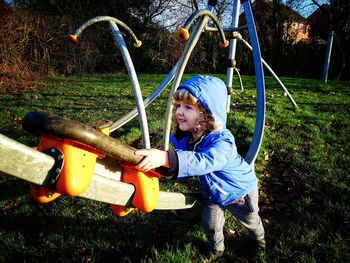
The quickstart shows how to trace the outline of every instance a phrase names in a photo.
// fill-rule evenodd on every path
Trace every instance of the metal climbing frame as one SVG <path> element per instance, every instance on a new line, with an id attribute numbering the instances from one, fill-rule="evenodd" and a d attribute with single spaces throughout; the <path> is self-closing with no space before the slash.
<path id="1" fill-rule="evenodd" d="M 253 166 L 262 142 L 265 118 L 265 92 L 264 75 L 262 65 L 259 43 L 257 36 L 256 30 L 251 8 L 250 1 L 242 1 L 247 22 L 247 26 L 250 38 L 252 42 L 254 62 L 256 78 L 257 100 L 256 120 L 254 132 L 251 145 L 245 158 L 247 162 Z M 189 57 L 191 52 L 203 30 L 206 26 L 208 19 L 213 17 L 213 15 L 208 16 L 207 12 L 197 12 L 199 18 L 192 32 L 191 36 L 179 61 L 179 64 L 176 70 L 173 84 L 169 96 L 167 109 L 165 117 L 166 122 L 164 132 L 164 148 L 168 150 L 169 144 L 169 138 L 171 122 L 172 103 L 172 97 L 177 88 L 180 84 L 181 79 Z M 234 3 L 232 24 L 233 28 L 238 26 L 238 19 L 241 1 L 235 0 Z M 234 63 L 228 67 L 227 74 L 227 78 L 226 83 L 228 87 L 229 95 L 232 88 L 232 80 L 234 67 Z M 230 40 L 229 59 L 230 61 L 234 61 L 236 48 L 236 43 L 235 39 Z M 209 1 L 208 8 L 209 12 L 213 10 L 216 1 Z M 221 25 L 217 23 L 217 19 L 213 19 L 219 32 L 222 31 Z M 188 21 L 193 22 L 192 15 Z M 227 41 L 224 37 L 223 44 Z M 185 25 L 189 24 L 187 21 Z"/>
<path id="2" fill-rule="evenodd" d="M 232 37 L 229 43 L 228 65 L 226 75 L 226 84 L 228 89 L 227 108 L 229 112 L 230 102 L 230 98 L 232 91 L 232 85 L 233 73 L 236 72 L 239 78 L 241 89 L 243 89 L 242 81 L 239 72 L 236 67 L 235 59 L 236 53 L 237 40 L 241 40 L 253 53 L 256 80 L 257 102 L 255 128 L 251 144 L 247 153 L 245 159 L 250 165 L 254 167 L 254 163 L 260 148 L 263 136 L 265 119 L 265 89 L 263 65 L 268 69 L 273 76 L 285 91 L 291 101 L 296 108 L 298 107 L 290 94 L 278 77 L 268 65 L 261 57 L 260 48 L 251 6 L 251 2 L 247 0 L 242 1 L 238 0 L 233 0 L 233 10 L 231 27 L 222 29 L 218 20 L 211 12 L 214 8 L 217 1 L 213 1 L 209 0 L 207 10 L 197 11 L 191 15 L 178 35 L 182 39 L 185 34 L 183 29 L 187 30 L 194 21 L 198 19 L 182 55 L 176 67 L 174 81 L 169 95 L 167 111 L 165 117 L 166 122 L 164 130 L 164 148 L 168 150 L 169 144 L 169 136 L 170 132 L 172 104 L 171 103 L 173 95 L 179 85 L 189 57 L 203 30 L 218 31 L 224 40 L 220 47 L 227 47 L 225 36 L 222 36 L 222 31 L 227 32 L 232 32 Z M 238 26 L 241 5 L 243 6 L 246 17 L 247 24 L 242 26 Z M 237 31 L 248 29 L 249 36 L 253 46 L 241 38 L 236 37 L 241 36 Z M 217 26 L 213 28 L 206 25 L 210 17 Z"/>
<path id="3" fill-rule="evenodd" d="M 246 17 L 248 28 L 249 35 L 252 43 L 256 80 L 256 88 L 257 94 L 256 98 L 257 102 L 256 115 L 256 119 L 255 128 L 251 144 L 245 158 L 246 161 L 253 166 L 261 145 L 262 140 L 264 131 L 265 117 L 265 88 L 264 75 L 260 50 L 260 47 L 258 39 L 254 20 L 251 7 L 250 1 L 243 1 L 242 3 Z"/>
<path id="4" fill-rule="evenodd" d="M 198 16 L 199 18 L 191 34 L 184 51 L 181 56 L 179 60 L 177 68 L 176 68 L 174 80 L 169 94 L 166 113 L 165 115 L 165 119 L 164 138 L 163 136 L 164 144 L 164 148 L 166 151 L 169 147 L 169 137 L 171 126 L 171 116 L 173 107 L 172 102 L 173 95 L 180 84 L 184 71 L 191 53 L 197 42 L 204 28 L 206 27 L 209 17 L 212 17 L 213 15 L 209 16 L 207 12 L 203 12 Z M 214 7 L 209 0 L 208 7 L 208 11 L 212 11 Z M 222 42 L 223 44 L 227 41 L 224 34 L 219 34 L 223 37 Z M 215 25 L 223 31 L 219 23 Z M 189 27 L 190 23 L 186 22 L 185 25 Z M 219 21 L 217 19 L 212 20 L 216 23 Z M 192 22 L 192 16 L 188 19 Z"/>
<path id="5" fill-rule="evenodd" d="M 133 32 L 126 24 L 119 20 L 115 18 L 107 16 L 98 16 L 100 17 L 95 17 L 87 21 L 76 30 L 73 34 L 69 35 L 69 39 L 72 43 L 76 44 L 78 40 L 78 36 L 87 28 L 92 25 L 98 22 L 108 21 L 111 29 L 117 44 L 120 50 L 126 67 L 130 78 L 132 83 L 133 90 L 135 95 L 135 99 L 140 122 L 144 147 L 147 149 L 151 148 L 150 142 L 148 126 L 145 108 L 140 87 L 136 72 L 131 58 L 124 40 L 120 31 L 118 25 L 125 29 L 133 38 L 135 42 L 134 45 L 136 47 L 140 47 L 142 43 L 136 36 Z"/>
<path id="6" fill-rule="evenodd" d="M 284 90 L 295 107 L 297 106 L 291 95 L 275 73 L 262 58 L 254 20 L 252 12 L 250 0 L 233 0 L 233 7 L 231 27 L 222 29 L 220 22 L 212 12 L 217 2 L 214 0 L 209 0 L 207 8 L 203 10 L 197 10 L 188 18 L 184 25 L 177 33 L 177 37 L 183 40 L 187 40 L 187 43 L 180 59 L 167 76 L 153 92 L 143 101 L 140 88 L 134 67 L 122 36 L 117 25 L 121 26 L 128 31 L 135 41 L 135 46 L 138 47 L 142 44 L 128 26 L 115 18 L 104 16 L 92 18 L 83 24 L 69 39 L 76 44 L 78 35 L 89 26 L 97 22 L 108 21 L 115 38 L 117 44 L 120 49 L 131 80 L 135 95 L 135 99 L 137 107 L 112 124 L 110 128 L 111 132 L 121 127 L 135 117 L 139 115 L 141 129 L 145 148 L 151 148 L 145 108 L 156 99 L 159 94 L 173 81 L 169 95 L 165 117 L 165 123 L 163 139 L 163 146 L 166 151 L 169 147 L 169 137 L 171 126 L 172 97 L 180 83 L 189 58 L 200 36 L 204 30 L 217 31 L 222 39 L 221 47 L 229 47 L 228 61 L 229 61 L 226 74 L 226 83 L 228 90 L 227 107 L 227 111 L 229 111 L 232 88 L 233 73 L 236 72 L 240 82 L 241 90 L 243 90 L 242 80 L 236 65 L 235 59 L 236 53 L 237 41 L 240 41 L 253 52 L 256 81 L 257 102 L 255 127 L 252 141 L 246 156 L 245 160 L 253 166 L 260 148 L 263 136 L 265 117 L 265 89 L 263 65 L 267 68 Z M 243 7 L 247 23 L 242 26 L 238 26 L 241 6 Z M 248 29 L 251 45 L 243 39 L 238 31 Z M 215 27 L 210 27 L 207 25 L 209 18 L 214 22 Z M 224 32 L 231 33 L 232 36 L 228 42 Z M 191 34 L 188 33 L 188 29 L 194 24 Z"/>
<path id="7" fill-rule="evenodd" d="M 29 113 L 23 120 L 23 127 L 34 134 L 42 134 L 38 147 L 38 151 L 14 141 L 0 134 L 0 148 L 1 156 L 8 157 L 0 159 L 0 170 L 11 175 L 35 184 L 31 189 L 32 197 L 41 202 L 51 201 L 63 193 L 73 196 L 80 196 L 116 205 L 125 210 L 118 210 L 118 215 L 124 216 L 126 211 L 132 206 L 148 212 L 154 209 L 183 209 L 192 207 L 198 199 L 198 195 L 194 193 L 186 194 L 159 191 L 158 181 L 152 180 L 160 175 L 149 176 L 140 174 L 133 169 L 128 176 L 124 170 L 128 168 L 125 164 L 121 166 L 112 158 L 107 158 L 105 154 L 109 154 L 121 161 L 136 164 L 139 160 L 134 154 L 135 149 L 127 145 L 122 144 L 102 131 L 98 131 L 92 127 L 45 113 Z M 221 37 L 221 47 L 226 47 L 230 44 L 229 60 L 233 62 L 228 65 L 227 76 L 228 95 L 232 89 L 232 79 L 235 66 L 234 62 L 237 39 L 226 40 L 225 31 L 234 33 L 239 30 L 247 28 L 252 44 L 256 78 L 257 103 L 255 128 L 251 144 L 245 159 L 253 167 L 260 147 L 263 136 L 265 116 L 265 91 L 263 65 L 255 26 L 251 8 L 250 1 L 242 1 L 247 22 L 246 26 L 238 27 L 238 11 L 242 2 L 234 0 L 234 12 L 231 29 L 223 30 L 219 21 L 212 12 L 217 1 L 210 0 L 207 9 L 197 11 L 189 17 L 184 26 L 177 33 L 178 37 L 188 41 L 181 57 L 177 64 L 156 90 L 144 101 L 133 64 L 118 26 L 122 27 L 131 34 L 135 41 L 135 46 L 139 47 L 141 42 L 127 26 L 117 19 L 110 17 L 96 17 L 87 21 L 69 38 L 73 43 L 77 43 L 78 36 L 89 26 L 97 22 L 105 21 L 109 23 L 117 44 L 120 49 L 131 80 L 134 91 L 137 108 L 112 125 L 114 130 L 138 115 L 140 120 L 144 145 L 145 148 L 150 148 L 149 135 L 145 107 L 154 100 L 167 85 L 174 79 L 169 96 L 165 118 L 166 122 L 164 130 L 164 148 L 168 150 L 173 95 L 179 85 L 189 58 L 203 30 L 207 29 L 208 20 L 212 18 L 216 27 L 210 30 L 218 31 Z M 195 23 L 193 30 L 189 35 L 188 28 Z M 75 183 L 79 177 L 80 183 Z M 46 150 L 42 154 L 39 150 Z M 229 97 L 227 103 L 230 103 Z"/>

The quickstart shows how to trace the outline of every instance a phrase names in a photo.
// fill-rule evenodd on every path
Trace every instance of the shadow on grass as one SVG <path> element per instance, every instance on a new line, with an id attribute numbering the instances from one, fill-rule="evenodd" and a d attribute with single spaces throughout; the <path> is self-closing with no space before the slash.
<path id="1" fill-rule="evenodd" d="M 0 201 L 4 204 L 0 213 L 0 228 L 1 240 L 0 253 L 5 262 L 19 261 L 24 262 L 46 262 L 54 260 L 56 262 L 139 262 L 146 261 L 154 256 L 154 250 L 163 253 L 176 250 L 183 251 L 188 244 L 192 248 L 191 255 L 193 262 L 197 262 L 198 251 L 206 245 L 200 222 L 201 205 L 197 205 L 194 209 L 173 211 L 162 211 L 156 210 L 150 213 L 135 212 L 123 218 L 114 217 L 108 205 L 83 199 L 64 196 L 49 204 L 41 204 L 36 202 L 29 197 L 28 185 L 17 179 L 7 182 L 1 181 L 0 190 L 11 186 L 13 190 L 7 192 L 6 196 L 0 195 Z M 244 235 L 226 240 L 227 250 L 220 262 L 227 262 L 233 259 L 239 260 L 239 262 L 248 262 L 251 257 L 247 248 L 248 239 Z"/>
<path id="2" fill-rule="evenodd" d="M 183 249 L 186 243 L 201 244 L 201 240 L 190 234 L 199 224 L 199 217 L 191 210 L 183 210 L 176 213 L 169 211 L 154 211 L 150 213 L 135 212 L 124 218 L 118 218 L 114 217 L 108 205 L 79 198 L 61 197 L 52 203 L 44 205 L 36 202 L 29 197 L 28 185 L 16 179 L 4 180 L 0 183 L 0 191 L 11 186 L 13 191 L 6 190 L 6 196 L 0 195 L 0 200 L 2 207 L 0 214 L 0 233 L 1 237 L 0 246 L 1 261 L 10 262 L 14 261 L 27 262 L 48 262 L 53 260 L 57 262 L 86 262 L 91 260 L 95 262 L 140 262 L 146 258 L 151 258 L 153 249 L 160 251 L 170 249 Z"/>

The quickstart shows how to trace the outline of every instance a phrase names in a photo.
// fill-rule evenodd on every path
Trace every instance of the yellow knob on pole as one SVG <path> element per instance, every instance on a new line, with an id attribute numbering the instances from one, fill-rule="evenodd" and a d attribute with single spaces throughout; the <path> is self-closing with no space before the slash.
<path id="1" fill-rule="evenodd" d="M 68 40 L 73 44 L 76 45 L 78 42 L 78 38 L 74 35 L 69 34 L 68 36 Z"/>
<path id="2" fill-rule="evenodd" d="M 227 39 L 222 43 L 220 44 L 220 48 L 225 48 L 229 46 L 229 42 Z"/>
<path id="3" fill-rule="evenodd" d="M 141 47 L 142 43 L 142 41 L 138 40 L 138 41 L 134 43 L 134 46 L 137 48 Z"/>
<path id="4" fill-rule="evenodd" d="M 185 41 L 188 40 L 189 36 L 189 33 L 187 29 L 185 28 L 179 28 L 176 32 L 176 37 L 177 39 Z"/>

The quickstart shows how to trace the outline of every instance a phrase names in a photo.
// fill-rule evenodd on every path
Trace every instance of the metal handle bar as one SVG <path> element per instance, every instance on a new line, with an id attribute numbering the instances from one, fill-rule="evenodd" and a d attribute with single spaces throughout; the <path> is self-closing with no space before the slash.
<path id="1" fill-rule="evenodd" d="M 165 123 L 163 139 L 164 149 L 168 151 L 169 145 L 169 138 L 171 127 L 171 117 L 173 106 L 173 95 L 180 84 L 187 62 L 190 56 L 193 49 L 198 41 L 199 38 L 209 19 L 210 15 L 206 15 L 206 12 L 200 16 L 198 21 L 195 26 L 195 27 L 190 36 L 189 40 L 186 45 L 185 49 L 181 56 L 179 60 L 174 79 L 171 89 L 169 93 L 165 118 L 166 123 Z M 218 23 L 219 27 L 222 27 L 219 25 Z M 226 37 L 225 40 L 226 42 Z"/>
<path id="2" fill-rule="evenodd" d="M 183 27 L 178 30 L 181 30 L 177 32 L 181 32 L 176 34 L 179 38 L 183 40 L 187 40 L 187 34 L 180 34 L 184 31 L 188 31 L 189 28 L 194 22 L 196 20 L 200 17 L 210 17 L 216 25 L 222 40 L 222 42 L 221 46 L 223 47 L 227 47 L 229 43 L 226 39 L 224 32 L 220 23 L 216 16 L 210 11 L 208 10 L 198 10 L 194 12 L 193 12 L 189 18 L 186 21 Z"/>
<path id="3" fill-rule="evenodd" d="M 245 160 L 253 167 L 261 145 L 264 133 L 266 104 L 265 103 L 265 87 L 264 74 L 262 65 L 260 47 L 254 20 L 250 1 L 247 0 L 242 3 L 246 17 L 248 28 L 249 35 L 252 43 L 253 49 L 253 54 L 255 71 L 256 79 L 256 106 L 256 118 L 255 127 L 251 144 L 245 157 Z"/>
<path id="4" fill-rule="evenodd" d="M 225 32 L 230 32 L 239 31 L 246 30 L 248 27 L 248 25 L 244 25 L 242 26 L 237 27 L 233 27 L 223 28 L 224 33 Z M 205 30 L 208 31 L 218 31 L 218 28 L 209 26 L 206 26 Z"/>
<path id="5" fill-rule="evenodd" d="M 141 41 L 137 39 L 135 35 L 132 31 L 126 24 L 119 20 L 115 18 L 107 16 L 101 16 L 90 19 L 81 26 L 77 29 L 74 35 L 70 35 L 69 40 L 76 40 L 75 43 L 77 43 L 77 37 L 89 26 L 95 23 L 103 21 L 108 21 L 110 25 L 111 30 L 115 38 L 117 44 L 120 50 L 131 81 L 135 97 L 136 104 L 139 117 L 143 140 L 144 147 L 147 149 L 151 148 L 150 142 L 148 125 L 147 120 L 145 108 L 139 83 L 135 69 L 131 58 L 123 38 L 121 34 L 117 25 L 120 25 L 128 31 L 133 37 L 135 41 L 135 46 L 141 46 Z"/>
<path id="6" fill-rule="evenodd" d="M 291 95 L 288 90 L 279 78 L 272 69 L 263 58 L 261 58 L 262 62 L 262 63 L 268 70 L 272 75 L 281 87 L 283 88 L 289 99 L 291 101 L 295 108 L 298 108 L 298 106 Z M 252 51 L 252 46 L 244 39 L 242 37 L 238 32 L 233 32 L 233 37 L 238 40 L 243 42 L 247 48 L 251 51 Z"/>
<path id="7" fill-rule="evenodd" d="M 176 69 L 178 66 L 178 62 L 172 69 L 166 77 L 156 89 L 143 101 L 145 107 L 146 107 L 155 100 L 158 96 L 169 84 L 173 79 L 175 74 Z M 115 122 L 111 125 L 110 130 L 111 132 L 118 129 L 138 115 L 137 109 L 135 107 L 134 109 Z"/>
<path id="8" fill-rule="evenodd" d="M 135 42 L 134 45 L 135 47 L 139 47 L 143 44 L 142 43 L 136 36 L 132 30 L 123 22 L 113 17 L 107 16 L 98 16 L 88 20 L 76 30 L 73 34 L 69 35 L 69 40 L 75 44 L 77 43 L 77 39 L 80 34 L 87 28 L 92 25 L 98 22 L 104 22 L 102 21 L 110 22 L 112 21 L 123 28 L 131 35 Z"/>

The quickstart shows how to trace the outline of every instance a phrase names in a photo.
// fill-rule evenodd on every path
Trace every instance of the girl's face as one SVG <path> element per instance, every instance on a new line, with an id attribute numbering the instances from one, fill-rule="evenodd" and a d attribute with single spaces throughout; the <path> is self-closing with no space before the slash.
<path id="1" fill-rule="evenodd" d="M 179 129 L 182 131 L 185 131 L 194 133 L 195 131 L 195 127 L 197 126 L 199 117 L 199 111 L 197 107 L 195 105 L 189 104 L 183 101 L 180 101 L 175 105 L 177 108 L 175 112 L 175 117 L 179 125 Z"/>

